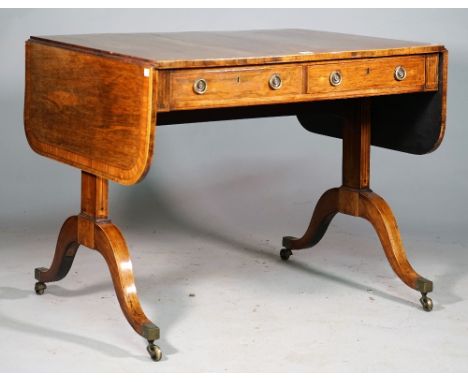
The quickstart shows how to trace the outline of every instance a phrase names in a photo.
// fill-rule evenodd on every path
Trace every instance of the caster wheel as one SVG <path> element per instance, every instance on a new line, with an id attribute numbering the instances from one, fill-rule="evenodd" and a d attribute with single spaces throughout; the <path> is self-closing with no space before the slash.
<path id="1" fill-rule="evenodd" d="M 282 248 L 280 252 L 280 256 L 283 261 L 287 261 L 292 254 L 292 251 L 290 249 Z"/>
<path id="2" fill-rule="evenodd" d="M 433 302 L 431 298 L 427 297 L 427 295 L 425 294 L 423 294 L 420 300 L 421 304 L 422 304 L 423 310 L 428 312 L 432 310 L 433 308 Z"/>
<path id="3" fill-rule="evenodd" d="M 162 356 L 162 352 L 158 345 L 153 344 L 155 343 L 150 342 L 147 347 L 147 350 L 152 360 L 156 362 L 161 360 Z"/>
<path id="4" fill-rule="evenodd" d="M 47 287 L 45 283 L 41 282 L 37 282 L 35 285 L 35 288 L 34 288 L 37 295 L 43 295 Z"/>

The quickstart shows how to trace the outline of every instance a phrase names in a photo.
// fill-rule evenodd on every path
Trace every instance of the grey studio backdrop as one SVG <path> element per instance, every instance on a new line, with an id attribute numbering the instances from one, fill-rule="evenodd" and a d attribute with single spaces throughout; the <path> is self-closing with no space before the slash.
<path id="1" fill-rule="evenodd" d="M 376 148 L 372 148 L 371 187 L 389 202 L 397 218 L 410 259 L 418 270 L 437 284 L 437 276 L 451 279 L 466 273 L 466 261 L 453 257 L 451 251 L 442 248 L 466 248 L 468 241 L 468 177 L 466 112 L 468 107 L 468 10 L 264 9 L 153 9 L 149 10 L 0 10 L 0 114 L 1 118 L 0 161 L 0 259 L 14 265 L 10 272 L 29 273 L 30 284 L 22 286 L 24 290 L 33 286 L 32 268 L 48 265 L 60 226 L 66 217 L 78 212 L 80 176 L 79 170 L 39 156 L 29 148 L 23 131 L 24 42 L 31 35 L 97 33 L 152 32 L 289 28 L 304 28 L 416 41 L 443 43 L 449 51 L 448 115 L 446 136 L 440 148 L 429 155 L 417 156 Z M 224 246 L 226 252 L 239 248 L 248 251 L 262 250 L 273 258 L 278 255 L 282 235 L 287 234 L 303 234 L 316 202 L 326 189 L 339 185 L 341 180 L 341 141 L 306 132 L 293 117 L 229 121 L 157 127 L 153 164 L 146 178 L 138 184 L 129 188 L 111 183 L 110 216 L 122 230 L 131 249 L 144 236 L 152 240 L 154 247 L 168 248 L 183 237 L 190 263 L 191 240 Z M 330 235 L 342 235 L 342 242 L 333 249 L 341 253 L 346 264 L 347 242 L 355 234 L 364 241 L 376 239 L 370 225 L 358 219 L 339 216 L 332 223 Z M 430 265 L 420 266 L 426 240 L 441 246 L 440 255 L 433 258 L 444 270 L 435 276 Z M 30 253 L 30 263 L 15 266 L 9 254 L 12 249 L 21 251 L 22 244 L 29 252 L 42 239 L 41 253 Z M 445 303 L 460 301 L 464 296 L 450 294 Z M 334 274 L 340 274 L 340 262 L 333 265 Z M 377 243 L 375 256 L 385 257 Z M 141 254 L 134 253 L 136 269 Z M 162 267 L 155 256 L 155 268 Z M 105 272 L 100 262 L 99 272 Z"/>

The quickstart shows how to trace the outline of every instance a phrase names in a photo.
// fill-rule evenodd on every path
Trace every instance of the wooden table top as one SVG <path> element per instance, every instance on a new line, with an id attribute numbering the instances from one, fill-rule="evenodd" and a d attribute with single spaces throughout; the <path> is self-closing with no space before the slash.
<path id="1" fill-rule="evenodd" d="M 315 123 L 315 114 L 322 114 L 323 102 L 315 113 L 311 104 L 316 101 L 339 101 L 350 98 L 372 97 L 373 125 L 373 144 L 401 151 L 421 154 L 431 151 L 439 145 L 445 130 L 445 104 L 447 69 L 447 52 L 442 45 L 429 44 L 297 29 L 278 30 L 121 34 L 103 34 L 33 37 L 26 43 L 25 129 L 31 147 L 39 153 L 100 177 L 124 184 L 134 184 L 145 176 L 151 163 L 156 125 L 178 123 L 185 121 L 240 118 L 263 115 L 297 115 L 302 124 L 312 131 L 341 138 L 342 129 L 335 121 L 342 120 L 340 110 L 333 109 L 332 117 Z M 252 110 L 251 106 L 262 106 L 264 110 Z M 398 79 L 396 69 L 404 71 Z M 341 103 L 329 105 L 341 109 Z"/>
<path id="2" fill-rule="evenodd" d="M 67 46 L 105 56 L 116 56 L 130 60 L 145 61 L 158 69 L 251 65 L 274 63 L 300 62 L 367 57 L 379 57 L 437 52 L 443 49 L 442 45 L 413 42 L 346 34 L 298 29 L 271 30 L 160 33 L 103 34 L 71 35 L 30 37 L 33 40 L 38 40 L 61 46 Z"/>

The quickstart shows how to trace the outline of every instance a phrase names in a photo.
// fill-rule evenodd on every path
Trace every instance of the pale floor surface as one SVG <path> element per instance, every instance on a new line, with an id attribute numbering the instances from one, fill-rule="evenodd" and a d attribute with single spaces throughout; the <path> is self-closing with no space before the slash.
<path id="1" fill-rule="evenodd" d="M 435 282 L 434 311 L 426 314 L 420 307 L 418 293 L 407 287 L 394 276 L 375 236 L 370 229 L 357 236 L 333 226 L 316 248 L 298 252 L 286 263 L 279 260 L 279 238 L 248 235 L 234 239 L 180 234 L 169 230 L 156 232 L 124 229 L 132 253 L 137 286 L 146 314 L 160 326 L 162 334 L 159 344 L 164 352 L 163 361 L 154 364 L 147 355 L 144 340 L 133 332 L 119 309 L 104 260 L 97 253 L 80 248 L 71 273 L 61 282 L 50 284 L 44 296 L 35 296 L 33 270 L 36 266 L 49 266 L 57 233 L 1 233 L 0 310 L 0 371 L 110 371 L 163 372 L 204 371 L 289 372 L 300 371 L 468 371 L 468 266 L 467 245 L 459 242 L 443 243 L 439 240 L 405 237 L 407 250 L 417 271 Z"/>

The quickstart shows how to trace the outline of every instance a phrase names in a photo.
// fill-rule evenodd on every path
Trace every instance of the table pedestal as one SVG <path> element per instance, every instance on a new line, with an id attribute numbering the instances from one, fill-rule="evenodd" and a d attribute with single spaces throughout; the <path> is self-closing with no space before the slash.
<path id="1" fill-rule="evenodd" d="M 323 237 L 332 219 L 337 213 L 341 213 L 366 219 L 372 224 L 377 233 L 391 267 L 402 281 L 408 286 L 421 292 L 422 296 L 420 301 L 425 311 L 432 311 L 432 300 L 426 295 L 433 290 L 433 283 L 419 275 L 413 268 L 407 258 L 395 217 L 385 200 L 370 189 L 370 164 L 371 128 L 370 119 L 371 105 L 369 99 L 354 103 L 340 115 L 345 121 L 343 135 L 343 186 L 326 191 L 318 201 L 308 228 L 301 238 L 287 236 L 283 238 L 283 248 L 280 253 L 283 260 L 288 260 L 292 254 L 292 250 L 310 248 L 317 244 Z"/>
<path id="2" fill-rule="evenodd" d="M 356 101 L 348 108 L 339 112 L 345 121 L 343 135 L 343 186 L 326 191 L 318 202 L 307 230 L 301 238 L 284 237 L 281 258 L 286 261 L 292 254 L 292 250 L 308 248 L 317 244 L 324 235 L 331 220 L 338 213 L 364 218 L 372 224 L 378 235 L 390 264 L 395 272 L 406 285 L 421 292 L 422 296 L 420 300 L 425 311 L 432 310 L 432 300 L 426 296 L 433 288 L 432 282 L 419 275 L 408 262 L 395 218 L 388 204 L 369 188 L 370 168 L 370 100 Z M 63 225 L 58 238 L 55 254 L 50 268 L 37 268 L 34 275 L 38 281 L 35 286 L 36 294 L 43 294 L 46 288 L 46 283 L 60 280 L 66 276 L 72 265 L 76 253 L 80 245 L 97 250 L 105 259 L 111 274 L 114 287 L 123 313 L 134 330 L 148 341 L 148 351 L 154 360 L 160 360 L 162 355 L 161 350 L 153 343 L 160 337 L 159 328 L 150 321 L 143 312 L 136 290 L 130 256 L 125 240 L 119 229 L 108 219 L 108 180 L 82 171 L 81 208 L 80 214 L 67 219 Z"/>
<path id="3" fill-rule="evenodd" d="M 153 359 L 157 361 L 161 359 L 162 354 L 160 348 L 153 343 L 160 337 L 159 328 L 150 321 L 143 312 L 136 290 L 131 259 L 125 240 L 121 232 L 111 221 L 108 217 L 108 181 L 82 171 L 81 210 L 79 215 L 68 218 L 63 225 L 58 238 L 55 254 L 50 268 L 35 268 L 35 277 L 38 281 L 35 286 L 36 294 L 43 294 L 46 288 L 46 283 L 60 280 L 66 276 L 72 265 L 76 253 L 80 245 L 97 250 L 104 258 L 110 271 L 115 291 L 123 313 L 134 330 L 148 341 L 147 349 Z"/>

